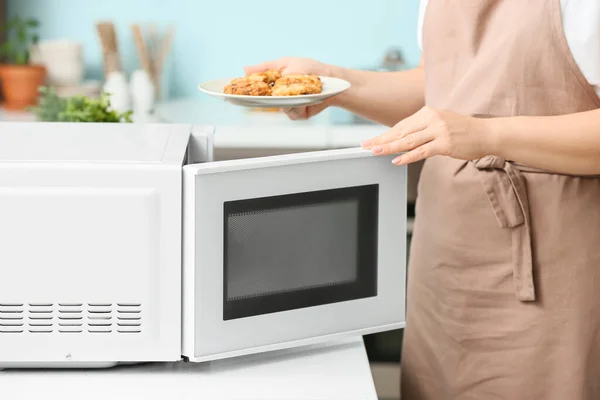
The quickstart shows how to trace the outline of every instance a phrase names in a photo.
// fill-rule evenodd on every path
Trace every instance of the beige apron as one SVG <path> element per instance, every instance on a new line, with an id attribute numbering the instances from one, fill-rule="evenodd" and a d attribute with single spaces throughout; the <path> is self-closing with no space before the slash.
<path id="1" fill-rule="evenodd" d="M 600 400 L 600 180 L 596 177 L 575 177 L 540 171 L 492 157 L 470 162 L 436 156 L 426 161 L 420 179 L 408 280 L 407 321 L 402 358 L 402 400 L 520 400 Z M 568 47 L 561 24 L 560 0 L 430 0 L 425 20 L 424 35 L 426 102 L 429 106 L 482 117 L 526 115 L 561 115 L 600 108 L 600 100 L 579 70 Z"/>

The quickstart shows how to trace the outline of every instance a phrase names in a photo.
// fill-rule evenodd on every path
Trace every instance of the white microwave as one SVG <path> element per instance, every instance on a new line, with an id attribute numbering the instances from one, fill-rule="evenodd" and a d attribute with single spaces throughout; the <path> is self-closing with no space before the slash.
<path id="1" fill-rule="evenodd" d="M 406 238 L 406 168 L 392 165 L 390 157 L 376 157 L 361 149 L 336 150 L 228 161 L 212 161 L 215 128 L 172 124 L 0 123 L 0 368 L 102 368 L 124 363 L 188 361 L 201 362 L 322 342 L 346 335 L 362 335 L 401 328 L 405 323 Z"/>

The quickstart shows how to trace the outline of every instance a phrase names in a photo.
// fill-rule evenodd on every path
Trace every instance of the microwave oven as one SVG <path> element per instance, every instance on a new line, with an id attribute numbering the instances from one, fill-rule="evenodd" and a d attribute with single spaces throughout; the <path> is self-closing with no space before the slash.
<path id="1" fill-rule="evenodd" d="M 377 157 L 362 149 L 332 150 L 239 160 L 213 161 L 213 144 L 219 128 L 172 124 L 0 123 L 0 368 L 104 368 L 119 364 L 181 361 L 202 362 L 305 345 L 335 339 L 345 335 L 363 335 L 405 327 L 406 240 L 406 167 L 393 166 L 390 157 Z"/>

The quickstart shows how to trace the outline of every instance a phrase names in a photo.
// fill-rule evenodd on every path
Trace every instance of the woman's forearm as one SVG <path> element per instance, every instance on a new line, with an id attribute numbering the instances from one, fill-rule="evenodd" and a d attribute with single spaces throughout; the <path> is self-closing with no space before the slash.
<path id="1" fill-rule="evenodd" d="M 424 72 L 422 64 L 418 67 L 407 71 L 391 72 L 382 72 L 351 70 L 337 67 L 332 67 L 331 75 L 351 82 L 352 86 L 348 91 L 332 99 L 333 105 L 340 107 L 368 119 L 391 127 L 401 120 L 413 114 L 424 106 Z"/>
<path id="2" fill-rule="evenodd" d="M 600 175 L 600 110 L 579 113 L 560 116 L 536 117 L 525 116 L 500 118 L 485 120 L 489 134 L 493 154 L 501 156 L 507 159 L 523 164 L 555 172 L 580 175 Z"/>

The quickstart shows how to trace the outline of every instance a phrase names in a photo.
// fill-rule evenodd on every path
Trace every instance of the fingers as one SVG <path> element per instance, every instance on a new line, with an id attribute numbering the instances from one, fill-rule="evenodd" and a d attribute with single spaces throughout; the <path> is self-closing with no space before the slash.
<path id="1" fill-rule="evenodd" d="M 331 105 L 333 100 L 329 98 L 318 104 L 311 106 L 307 107 L 307 117 L 310 118 L 320 113 Z"/>
<path id="2" fill-rule="evenodd" d="M 391 141 L 399 138 L 402 133 L 394 128 L 390 129 L 384 133 L 378 136 L 368 140 L 361 142 L 361 146 L 365 149 L 371 149 L 375 146 L 379 145 L 383 143 L 387 143 Z"/>
<path id="3" fill-rule="evenodd" d="M 331 101 L 327 100 L 313 106 L 288 108 L 280 109 L 292 120 L 303 120 L 311 118 L 316 115 L 320 113 L 324 110 L 330 105 Z"/>
<path id="4" fill-rule="evenodd" d="M 441 154 L 438 141 L 434 140 L 416 148 L 413 150 L 399 156 L 393 159 L 392 163 L 396 165 L 405 165 L 426 159 L 435 155 Z"/>
<path id="5" fill-rule="evenodd" d="M 392 128 L 381 135 L 361 143 L 362 147 L 368 149 L 372 149 L 374 146 L 389 143 L 408 136 L 416 132 L 424 130 L 428 125 L 430 120 L 429 111 L 428 109 L 424 107 L 416 113 L 400 121 Z"/>
<path id="6" fill-rule="evenodd" d="M 409 135 L 415 132 L 421 131 L 427 128 L 431 120 L 430 111 L 428 108 L 424 107 L 416 113 L 409 117 L 402 120 L 397 124 L 395 128 L 400 132 L 400 137 L 404 137 Z"/>
<path id="7" fill-rule="evenodd" d="M 252 66 L 248 66 L 244 67 L 244 72 L 248 75 L 253 73 L 264 72 L 262 71 L 273 70 L 279 70 L 284 66 L 281 64 L 281 60 L 273 60 L 275 61 L 270 61 L 262 63 Z"/>
<path id="8" fill-rule="evenodd" d="M 294 120 L 300 120 L 307 119 L 308 117 L 307 107 L 296 107 L 292 108 L 285 108 L 280 110 L 285 113 L 289 119 Z"/>
<path id="9" fill-rule="evenodd" d="M 415 149 L 435 139 L 433 132 L 429 129 L 425 129 L 420 131 L 410 134 L 400 139 L 398 139 L 381 144 L 374 145 L 371 149 L 372 153 L 376 155 L 384 155 L 395 154 Z"/>

